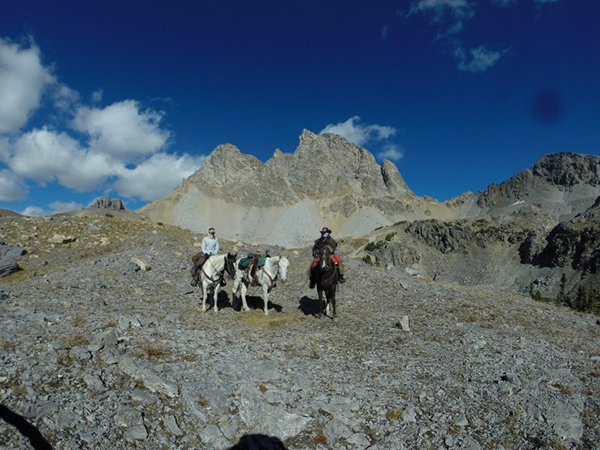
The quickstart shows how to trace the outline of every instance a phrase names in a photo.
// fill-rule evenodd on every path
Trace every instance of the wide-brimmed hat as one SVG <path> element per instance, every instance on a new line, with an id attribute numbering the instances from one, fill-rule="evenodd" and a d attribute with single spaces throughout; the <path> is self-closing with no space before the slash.
<path id="1" fill-rule="evenodd" d="M 332 230 L 325 226 L 325 228 L 324 226 L 321 230 L 321 233 L 323 233 L 327 232 L 332 233 Z"/>

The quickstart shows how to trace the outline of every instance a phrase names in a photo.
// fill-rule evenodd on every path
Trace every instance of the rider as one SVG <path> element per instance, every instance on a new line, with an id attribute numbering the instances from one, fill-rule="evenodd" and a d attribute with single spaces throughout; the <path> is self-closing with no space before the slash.
<path id="1" fill-rule="evenodd" d="M 204 259 L 196 263 L 196 274 L 203 264 L 210 256 L 218 254 L 220 248 L 218 239 L 216 237 L 216 232 L 214 227 L 210 227 L 208 230 L 208 234 L 202 240 L 202 252 L 204 255 Z M 222 278 L 221 283 L 222 287 L 226 285 L 226 282 L 224 278 Z"/>
<path id="2" fill-rule="evenodd" d="M 317 265 L 318 258 L 323 247 L 328 247 L 332 256 L 331 259 L 338 269 L 340 283 L 345 283 L 343 261 L 341 257 L 334 254 L 338 244 L 331 236 L 332 230 L 325 226 L 321 231 L 321 237 L 315 241 L 312 250 L 313 258 L 315 258 L 311 264 L 310 273 L 310 284 L 309 288 L 311 289 L 315 287 L 315 269 Z"/>

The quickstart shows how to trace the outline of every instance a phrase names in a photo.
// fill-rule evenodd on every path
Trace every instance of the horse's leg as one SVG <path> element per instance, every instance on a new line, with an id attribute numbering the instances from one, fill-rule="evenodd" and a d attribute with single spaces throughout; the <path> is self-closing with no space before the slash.
<path id="1" fill-rule="evenodd" d="M 324 308 L 323 299 L 323 289 L 318 285 L 317 284 L 318 300 L 318 312 L 317 316 L 320 318 L 322 316 Z"/>
<path id="2" fill-rule="evenodd" d="M 214 308 L 214 312 L 217 313 L 218 311 L 218 303 L 217 305 L 218 299 L 218 292 L 220 288 L 220 282 L 218 281 L 215 286 L 214 291 L 213 289 Z"/>
<path id="3" fill-rule="evenodd" d="M 328 295 L 329 299 L 329 303 L 328 307 L 331 306 L 329 310 L 327 313 L 332 319 L 336 317 L 337 313 L 335 309 L 335 295 L 337 288 L 335 284 L 329 288 Z"/>
<path id="4" fill-rule="evenodd" d="M 232 305 L 234 308 L 235 310 L 236 300 L 236 296 L 237 296 L 240 283 L 240 280 L 237 276 L 234 280 L 232 288 Z"/>
<path id="5" fill-rule="evenodd" d="M 326 303 L 325 314 L 327 317 L 331 317 L 331 289 L 330 287 L 326 289 Z"/>
<path id="6" fill-rule="evenodd" d="M 204 279 L 201 284 L 202 288 L 202 311 L 205 312 L 206 312 L 206 302 L 208 294 L 208 288 L 207 283 Z"/>
<path id="7" fill-rule="evenodd" d="M 264 307 L 264 314 L 267 315 L 269 314 L 268 305 L 269 288 L 268 287 L 266 284 L 262 284 L 263 291 Z"/>
<path id="8" fill-rule="evenodd" d="M 247 287 L 246 283 L 242 282 L 241 285 L 241 293 L 243 308 L 245 311 L 249 311 L 250 309 L 247 304 L 246 297 L 247 291 Z"/>

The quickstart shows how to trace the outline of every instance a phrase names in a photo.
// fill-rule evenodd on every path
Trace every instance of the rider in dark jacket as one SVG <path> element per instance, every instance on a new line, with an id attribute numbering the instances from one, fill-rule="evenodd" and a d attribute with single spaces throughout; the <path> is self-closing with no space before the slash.
<path id="1" fill-rule="evenodd" d="M 336 266 L 337 266 L 339 275 L 339 283 L 345 283 L 343 260 L 338 256 L 334 254 L 338 244 L 331 236 L 332 231 L 327 227 L 323 227 L 321 231 L 321 237 L 315 241 L 312 249 L 312 253 L 315 260 L 318 258 L 322 248 L 329 247 L 330 253 L 335 256 L 331 258 Z M 311 289 L 315 287 L 314 274 L 314 269 L 316 266 L 315 262 L 311 263 L 310 276 L 310 283 L 309 288 Z"/>

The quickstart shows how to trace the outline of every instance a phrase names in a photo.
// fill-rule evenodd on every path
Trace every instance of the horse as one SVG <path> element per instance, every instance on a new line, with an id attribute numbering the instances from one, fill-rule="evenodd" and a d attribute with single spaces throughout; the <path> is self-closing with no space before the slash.
<path id="1" fill-rule="evenodd" d="M 226 253 L 228 254 L 222 254 L 212 255 L 205 261 L 200 270 L 200 284 L 202 291 L 202 311 L 206 313 L 207 307 L 206 302 L 209 292 L 212 292 L 214 303 L 214 312 L 218 312 L 217 302 L 218 292 L 221 286 L 221 282 L 226 271 L 231 279 L 235 279 L 235 262 L 237 254 Z"/>
<path id="2" fill-rule="evenodd" d="M 264 311 L 265 316 L 269 314 L 268 303 L 269 294 L 279 278 L 284 282 L 287 280 L 288 270 L 290 264 L 288 259 L 284 256 L 269 257 L 266 258 L 264 266 L 258 269 L 256 273 L 256 278 L 263 291 Z M 236 294 L 241 290 L 241 295 L 243 307 L 245 311 L 249 310 L 246 299 L 247 290 L 251 283 L 249 276 L 245 270 L 239 267 L 239 262 L 244 258 L 240 258 L 235 265 L 236 273 L 232 290 L 232 295 L 235 299 Z"/>
<path id="3" fill-rule="evenodd" d="M 326 246 L 319 251 L 318 265 L 314 268 L 314 278 L 319 298 L 319 318 L 325 310 L 325 315 L 334 318 L 337 316 L 336 309 L 336 292 L 339 279 L 339 274 L 337 268 L 331 260 L 331 250 Z M 323 293 L 325 293 L 326 302 L 323 301 Z"/>

